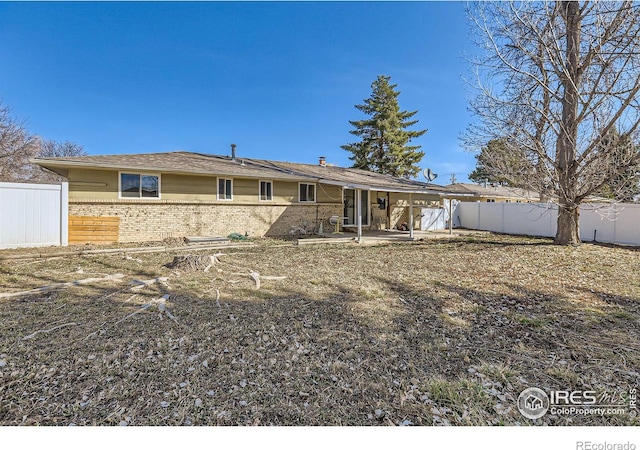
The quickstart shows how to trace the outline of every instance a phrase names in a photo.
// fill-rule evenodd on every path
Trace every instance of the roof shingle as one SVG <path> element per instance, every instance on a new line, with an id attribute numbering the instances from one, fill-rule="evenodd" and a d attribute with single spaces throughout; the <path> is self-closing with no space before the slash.
<path id="1" fill-rule="evenodd" d="M 344 185 L 356 185 L 391 190 L 407 191 L 442 192 L 444 188 L 438 185 L 380 174 L 364 170 L 330 165 L 325 166 L 248 158 L 238 158 L 234 160 L 226 156 L 177 151 L 161 153 L 107 155 L 34 159 L 35 163 L 50 169 L 75 167 L 98 168 L 124 170 L 139 170 L 206 175 L 221 175 L 251 178 L 266 178 L 295 181 L 318 180 Z"/>

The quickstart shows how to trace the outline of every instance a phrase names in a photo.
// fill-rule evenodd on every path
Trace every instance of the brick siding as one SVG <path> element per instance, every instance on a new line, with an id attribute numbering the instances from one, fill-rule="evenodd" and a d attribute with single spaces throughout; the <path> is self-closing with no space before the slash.
<path id="1" fill-rule="evenodd" d="M 341 215 L 342 206 L 338 204 L 290 204 L 274 205 L 256 204 L 252 205 L 174 202 L 162 201 L 158 202 L 144 201 L 87 201 L 71 200 L 69 204 L 69 215 L 76 216 L 120 217 L 120 224 L 118 238 L 120 242 L 129 242 L 159 240 L 170 237 L 199 236 L 226 236 L 232 233 L 248 234 L 253 237 L 289 235 L 292 228 L 303 227 L 310 231 L 316 229 L 320 222 L 324 222 L 324 230 L 329 229 L 328 220 L 333 215 Z"/>

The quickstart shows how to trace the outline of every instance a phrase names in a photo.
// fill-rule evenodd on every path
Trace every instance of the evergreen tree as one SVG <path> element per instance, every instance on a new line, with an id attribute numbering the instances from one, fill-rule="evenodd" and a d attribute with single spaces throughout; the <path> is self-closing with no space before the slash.
<path id="1" fill-rule="evenodd" d="M 352 167 L 400 177 L 415 177 L 419 171 L 417 164 L 425 154 L 418 150 L 422 147 L 407 145 L 412 139 L 422 136 L 427 130 L 410 131 L 406 129 L 416 124 L 419 120 L 410 120 L 417 112 L 400 111 L 397 99 L 400 93 L 394 89 L 397 85 L 389 84 L 390 76 L 380 75 L 372 84 L 372 95 L 360 105 L 354 105 L 358 109 L 371 118 L 349 122 L 355 129 L 350 131 L 351 134 L 361 138 L 360 142 L 344 145 L 340 147 L 354 154 L 348 158 L 355 162 Z"/>
<path id="2" fill-rule="evenodd" d="M 633 202 L 635 198 L 640 192 L 640 146 L 632 141 L 629 136 L 622 136 L 618 130 L 614 129 L 602 138 L 598 146 L 598 157 L 603 160 L 603 166 L 614 166 L 610 169 L 601 171 L 603 175 L 609 174 L 609 181 L 604 184 L 600 190 L 596 191 L 596 195 L 614 199 L 621 202 Z M 623 165 L 622 163 L 631 159 L 636 162 L 629 165 Z M 599 179 L 600 173 L 591 177 L 597 180 Z"/>
<path id="3" fill-rule="evenodd" d="M 509 177 L 503 176 L 502 173 L 516 173 L 519 177 L 527 179 L 526 174 L 525 167 L 522 167 L 524 160 L 526 168 L 530 171 L 530 164 L 520 151 L 510 149 L 507 145 L 504 140 L 494 139 L 488 142 L 475 157 L 476 159 L 476 168 L 468 175 L 468 179 L 478 184 L 487 183 L 508 186 L 513 186 L 516 184 L 511 183 Z"/>

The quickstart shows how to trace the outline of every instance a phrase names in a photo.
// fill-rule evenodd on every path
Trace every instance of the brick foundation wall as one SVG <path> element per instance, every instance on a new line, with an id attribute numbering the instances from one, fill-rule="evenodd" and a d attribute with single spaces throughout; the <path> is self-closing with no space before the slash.
<path id="1" fill-rule="evenodd" d="M 69 204 L 69 214 L 75 216 L 108 216 L 121 218 L 118 238 L 119 242 L 154 241 L 170 237 L 199 236 L 226 236 L 232 233 L 248 234 L 253 237 L 289 235 L 292 228 L 304 227 L 310 231 L 316 229 L 320 221 L 324 222 L 324 229 L 327 230 L 329 217 L 333 215 L 341 215 L 342 206 L 338 204 L 295 204 L 283 205 L 254 204 L 250 205 L 201 203 L 130 201 L 75 201 L 71 200 Z"/>

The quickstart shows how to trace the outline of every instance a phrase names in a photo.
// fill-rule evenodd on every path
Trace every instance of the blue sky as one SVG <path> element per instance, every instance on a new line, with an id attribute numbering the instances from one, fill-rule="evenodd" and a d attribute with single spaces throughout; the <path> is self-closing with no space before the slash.
<path id="1" fill-rule="evenodd" d="M 403 110 L 418 110 L 419 127 L 429 131 L 416 141 L 426 154 L 420 166 L 440 174 L 435 183 L 448 184 L 451 172 L 462 182 L 475 165 L 474 157 L 461 149 L 459 137 L 472 119 L 466 109 L 469 91 L 462 78 L 470 70 L 463 57 L 474 51 L 463 3 L 457 2 L 200 2 L 12 3 L 0 2 L 0 98 L 31 132 L 48 139 L 77 141 L 91 154 L 142 153 L 181 150 L 228 155 L 231 143 L 236 143 L 238 156 L 315 163 L 321 154 L 330 163 L 349 166 L 348 154 L 339 146 L 354 141 L 349 121 L 365 118 L 354 106 L 369 96 L 376 75 L 389 75 L 400 91 L 399 102 Z"/>

